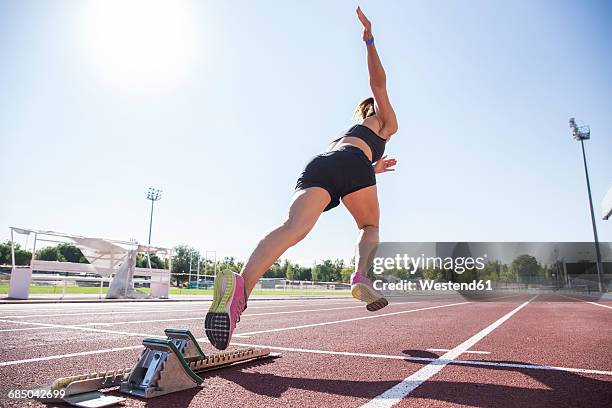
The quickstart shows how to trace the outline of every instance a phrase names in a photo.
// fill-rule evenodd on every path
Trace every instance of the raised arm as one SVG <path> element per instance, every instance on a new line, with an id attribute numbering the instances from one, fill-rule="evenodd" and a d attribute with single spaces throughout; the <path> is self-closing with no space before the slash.
<path id="1" fill-rule="evenodd" d="M 365 119 L 372 121 L 376 119 L 378 123 L 367 123 L 370 127 L 375 126 L 379 129 L 378 133 L 382 138 L 387 138 L 397 132 L 398 127 L 396 115 L 389 100 L 386 84 L 386 75 L 375 46 L 370 22 L 358 6 L 357 11 L 357 15 L 364 28 L 363 35 L 363 39 L 366 43 L 367 55 L 367 64 L 368 68 L 370 85 L 375 103 L 375 115 Z"/>

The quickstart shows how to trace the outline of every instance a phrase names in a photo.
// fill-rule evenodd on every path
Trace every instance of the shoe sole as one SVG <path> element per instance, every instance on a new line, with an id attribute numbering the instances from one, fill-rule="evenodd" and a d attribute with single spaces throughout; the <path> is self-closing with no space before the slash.
<path id="1" fill-rule="evenodd" d="M 214 291 L 213 302 L 205 318 L 205 330 L 207 337 L 212 345 L 219 350 L 225 350 L 229 344 L 230 336 L 231 319 L 227 308 L 235 290 L 235 279 L 231 271 L 222 271 L 217 276 L 214 283 Z M 228 282 L 223 290 L 223 281 Z"/>
<path id="2" fill-rule="evenodd" d="M 382 297 L 375 301 L 376 302 L 371 303 L 366 306 L 366 309 L 371 312 L 377 311 L 387 306 L 388 302 L 386 298 Z"/>
<path id="3" fill-rule="evenodd" d="M 376 311 L 381 309 L 388 305 L 388 301 L 377 293 L 373 291 L 370 287 L 366 285 L 361 283 L 356 284 L 352 285 L 351 293 L 354 298 L 361 301 L 365 302 L 367 304 L 366 309 L 369 311 Z"/>

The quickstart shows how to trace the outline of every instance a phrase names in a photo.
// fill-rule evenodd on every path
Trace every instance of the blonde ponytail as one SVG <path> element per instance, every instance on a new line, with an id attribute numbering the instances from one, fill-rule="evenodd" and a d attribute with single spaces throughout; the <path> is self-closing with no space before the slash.
<path id="1" fill-rule="evenodd" d="M 353 114 L 353 118 L 356 120 L 362 120 L 366 118 L 375 114 L 374 103 L 374 97 L 368 97 L 358 104 Z"/>

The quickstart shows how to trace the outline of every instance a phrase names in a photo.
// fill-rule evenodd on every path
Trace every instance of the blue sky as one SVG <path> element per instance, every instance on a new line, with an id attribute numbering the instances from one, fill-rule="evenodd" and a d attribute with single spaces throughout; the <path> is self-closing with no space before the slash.
<path id="1" fill-rule="evenodd" d="M 0 214 L 0 239 L 8 238 L 10 225 L 147 242 L 149 205 L 144 196 L 149 185 L 164 189 L 155 214 L 153 243 L 168 245 L 183 243 L 244 259 L 262 234 L 282 220 L 300 170 L 308 159 L 324 149 L 333 137 L 351 124 L 352 107 L 369 93 L 361 33 L 354 12 L 357 2 L 199 1 L 169 2 L 5 1 L 0 1 L 0 173 L 3 196 Z M 390 96 L 401 127 L 386 150 L 399 161 L 396 172 L 379 176 L 382 241 L 589 241 L 592 236 L 579 144 L 570 137 L 567 121 L 571 115 L 591 125 L 592 139 L 586 143 L 598 219 L 601 199 L 612 183 L 612 6 L 606 1 L 367 1 L 359 3 L 373 22 L 374 36 L 387 73 Z M 342 207 L 324 214 L 310 236 L 285 255 L 305 265 L 324 258 L 351 258 L 357 230 L 347 211 Z M 612 222 L 597 221 L 601 240 L 612 241 Z"/>

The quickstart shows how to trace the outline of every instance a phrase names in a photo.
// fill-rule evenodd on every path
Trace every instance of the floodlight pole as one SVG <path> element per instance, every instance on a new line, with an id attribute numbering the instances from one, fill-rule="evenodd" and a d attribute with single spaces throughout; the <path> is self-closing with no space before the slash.
<path id="1" fill-rule="evenodd" d="M 150 246 L 151 242 L 152 224 L 153 218 L 154 202 L 157 201 L 161 200 L 161 194 L 162 190 L 157 189 L 153 188 L 149 188 L 147 193 L 146 198 L 151 201 L 150 221 L 149 230 L 148 243 Z"/>
<path id="2" fill-rule="evenodd" d="M 151 203 L 150 218 L 150 222 L 148 239 L 148 243 L 150 246 L 151 242 L 152 226 L 153 216 L 154 204 L 155 200 L 151 199 Z"/>
<path id="3" fill-rule="evenodd" d="M 585 150 L 584 145 L 584 141 L 582 138 L 580 141 L 581 143 L 583 159 L 584 166 L 589 200 L 591 218 L 594 237 L 597 262 L 598 285 L 600 292 L 603 292 L 603 287 L 602 270 L 603 268 L 599 243 L 597 230 L 593 206 L 591 190 L 587 164 Z"/>
<path id="4" fill-rule="evenodd" d="M 590 182 L 586 157 L 584 144 L 584 140 L 590 138 L 590 129 L 586 127 L 579 128 L 576 124 L 574 118 L 570 118 L 570 127 L 572 130 L 573 135 L 575 139 L 580 141 L 582 150 L 583 161 L 585 173 L 588 194 L 591 218 L 594 237 L 595 251 L 596 249 L 598 284 L 599 292 L 604 292 L 603 278 L 602 274 L 603 272 L 603 268 L 599 243 L 594 212 L 592 198 Z"/>

